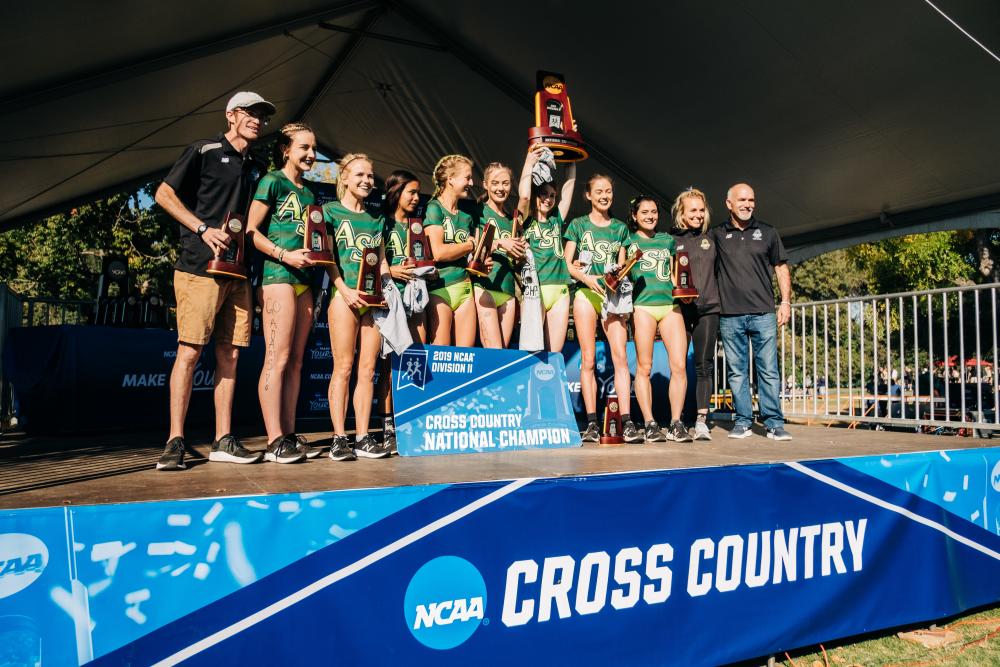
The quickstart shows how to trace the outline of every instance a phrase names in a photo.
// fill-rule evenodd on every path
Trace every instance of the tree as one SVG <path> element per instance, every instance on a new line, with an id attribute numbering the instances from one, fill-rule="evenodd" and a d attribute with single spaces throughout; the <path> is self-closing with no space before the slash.
<path id="1" fill-rule="evenodd" d="M 975 274 L 970 255 L 972 236 L 969 231 L 948 231 L 910 235 L 856 246 L 848 250 L 848 255 L 860 269 L 865 271 L 869 290 L 874 294 L 924 290 L 972 283 Z"/>
<path id="2" fill-rule="evenodd" d="M 96 296 L 98 276 L 104 255 L 119 255 L 128 258 L 132 289 L 136 292 L 145 283 L 162 294 L 170 294 L 172 270 L 178 247 L 178 225 L 158 207 L 143 206 L 141 201 L 150 201 L 153 183 L 134 192 L 115 194 L 47 218 L 33 225 L 20 227 L 0 234 L 0 280 L 21 296 L 63 299 L 90 299 Z"/>

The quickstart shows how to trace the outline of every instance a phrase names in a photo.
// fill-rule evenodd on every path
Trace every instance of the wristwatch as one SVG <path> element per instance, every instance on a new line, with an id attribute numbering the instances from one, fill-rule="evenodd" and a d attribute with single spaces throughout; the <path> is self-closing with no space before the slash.
<path id="1" fill-rule="evenodd" d="M 197 227 L 196 232 L 199 237 L 200 237 L 207 231 L 208 227 L 208 225 L 204 223 L 202 223 Z"/>

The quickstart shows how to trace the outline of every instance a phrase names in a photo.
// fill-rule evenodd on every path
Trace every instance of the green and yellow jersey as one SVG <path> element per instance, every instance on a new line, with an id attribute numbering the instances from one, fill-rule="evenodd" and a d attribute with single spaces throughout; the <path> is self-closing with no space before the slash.
<path id="1" fill-rule="evenodd" d="M 268 205 L 271 214 L 263 231 L 267 238 L 279 248 L 289 251 L 297 250 L 304 247 L 304 217 L 306 207 L 315 203 L 315 195 L 307 183 L 300 189 L 279 169 L 268 173 L 259 182 L 254 199 Z M 282 263 L 270 255 L 264 255 L 262 271 L 262 284 L 309 284 L 311 280 L 309 269 L 296 269 Z"/>
<path id="2" fill-rule="evenodd" d="M 498 248 L 492 255 L 494 265 L 489 275 L 484 277 L 474 276 L 473 283 L 484 289 L 511 295 L 515 294 L 515 283 L 513 262 L 504 249 Z M 488 203 L 483 205 L 479 219 L 478 229 L 485 229 L 486 224 L 493 223 L 496 227 L 495 240 L 508 239 L 512 237 L 513 221 L 495 210 Z"/>
<path id="3" fill-rule="evenodd" d="M 563 221 L 558 212 L 554 212 L 546 221 L 540 221 L 532 218 L 525 224 L 524 237 L 532 251 L 540 285 L 569 285 L 572 279 L 567 268 L 565 260 L 563 236 Z"/>
<path id="4" fill-rule="evenodd" d="M 362 250 L 366 248 L 379 248 L 383 239 L 384 224 L 382 219 L 373 217 L 365 211 L 358 212 L 350 211 L 339 202 L 330 202 L 323 206 L 324 215 L 335 249 L 335 259 L 345 282 L 350 288 L 355 288 L 357 283 Z"/>
<path id="5" fill-rule="evenodd" d="M 639 261 L 632 267 L 629 276 L 633 284 L 633 305 L 666 306 L 673 304 L 672 290 L 671 259 L 675 250 L 675 242 L 672 236 L 665 232 L 660 232 L 650 238 L 638 233 L 632 234 L 626 254 L 628 258 L 634 255 L 636 249 L 641 250 L 643 254 Z"/>
<path id="6" fill-rule="evenodd" d="M 604 227 L 596 226 L 586 214 L 572 220 L 566 230 L 564 237 L 565 241 L 573 241 L 576 245 L 576 256 L 572 259 L 578 259 L 582 251 L 590 251 L 592 255 L 592 262 L 588 271 L 590 275 L 603 275 L 606 265 L 617 263 L 619 250 L 628 243 L 630 233 L 626 225 L 613 217 L 610 224 Z"/>
<path id="7" fill-rule="evenodd" d="M 390 266 L 396 266 L 402 264 L 407 258 L 406 252 L 407 226 L 405 222 L 397 221 L 393 219 L 387 219 L 384 228 L 384 238 L 385 254 L 386 260 Z M 405 281 L 393 280 L 401 291 L 405 288 Z"/>
<path id="8" fill-rule="evenodd" d="M 433 199 L 428 203 L 424 221 L 425 227 L 439 226 L 443 228 L 445 244 L 465 243 L 473 236 L 474 222 L 471 216 L 460 210 L 456 213 L 452 213 L 443 206 L 438 199 Z M 438 278 L 427 285 L 432 290 L 462 282 L 468 278 L 465 268 L 468 262 L 464 255 L 448 262 L 437 260 Z"/>

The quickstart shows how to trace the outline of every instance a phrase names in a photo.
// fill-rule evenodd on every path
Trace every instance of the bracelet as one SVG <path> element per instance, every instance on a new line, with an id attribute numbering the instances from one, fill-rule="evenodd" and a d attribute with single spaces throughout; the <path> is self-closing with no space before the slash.
<path id="1" fill-rule="evenodd" d="M 281 262 L 283 261 L 283 257 L 285 253 L 285 249 L 281 249 L 281 250 L 278 255 L 277 259 L 280 263 Z"/>
<path id="2" fill-rule="evenodd" d="M 790 305 L 790 302 L 788 301 L 782 301 L 781 300 L 780 305 Z"/>

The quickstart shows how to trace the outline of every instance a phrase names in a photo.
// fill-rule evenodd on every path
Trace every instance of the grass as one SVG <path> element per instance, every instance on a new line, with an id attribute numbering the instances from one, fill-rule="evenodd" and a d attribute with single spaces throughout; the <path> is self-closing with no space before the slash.
<path id="1" fill-rule="evenodd" d="M 936 627 L 954 630 L 960 637 L 959 641 L 944 647 L 931 649 L 899 638 L 896 631 L 883 635 L 826 644 L 826 658 L 818 646 L 776 657 L 776 663 L 792 667 L 874 667 L 927 667 L 936 666 L 980 667 L 986 665 L 1000 665 L 1000 607 L 993 607 L 938 622 Z M 930 627 L 930 623 L 902 630 L 925 629 Z"/>

